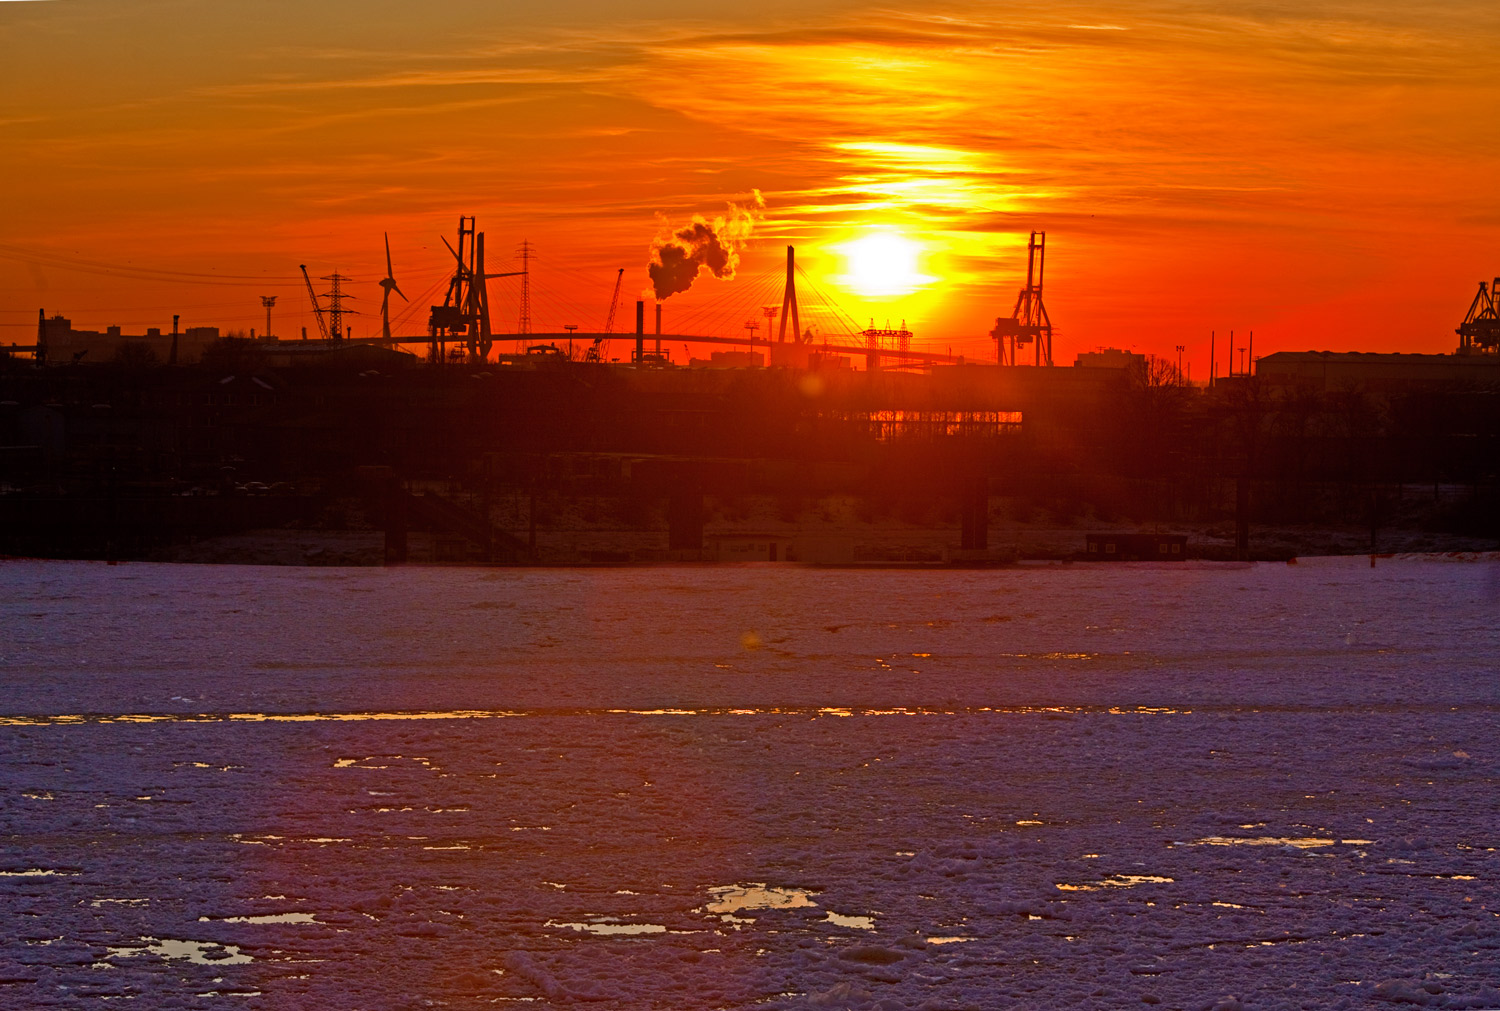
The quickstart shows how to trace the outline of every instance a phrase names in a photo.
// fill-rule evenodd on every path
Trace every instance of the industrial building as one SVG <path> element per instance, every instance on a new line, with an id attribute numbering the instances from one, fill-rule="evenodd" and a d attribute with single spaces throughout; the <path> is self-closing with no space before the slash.
<path id="1" fill-rule="evenodd" d="M 123 354 L 130 354 L 130 345 L 147 350 L 158 363 L 191 364 L 199 360 L 205 348 L 221 338 L 219 327 L 202 326 L 164 332 L 159 328 L 147 328 L 143 334 L 125 334 L 120 326 L 108 326 L 104 332 L 75 329 L 70 319 L 61 315 L 48 317 L 39 313 L 37 346 L 42 349 L 46 361 L 57 364 L 80 361 L 93 363 L 109 361 Z"/>
<path id="2" fill-rule="evenodd" d="M 1263 384 L 1274 387 L 1321 392 L 1356 390 L 1378 394 L 1406 393 L 1424 389 L 1500 389 L 1500 355 L 1489 353 L 1451 354 L 1420 354 L 1309 351 L 1305 352 L 1278 352 L 1256 359 L 1255 371 Z"/>

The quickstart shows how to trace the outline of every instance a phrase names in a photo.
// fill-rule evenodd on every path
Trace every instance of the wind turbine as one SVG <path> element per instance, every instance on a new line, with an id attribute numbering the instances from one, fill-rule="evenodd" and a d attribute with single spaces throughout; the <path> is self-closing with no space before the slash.
<path id="1" fill-rule="evenodd" d="M 389 296 L 392 291 L 401 296 L 404 301 L 409 301 L 405 295 L 401 292 L 393 275 L 389 245 L 388 233 L 385 233 L 385 247 L 387 262 L 387 275 L 379 283 L 383 290 L 383 296 L 381 309 L 382 321 L 382 339 L 388 343 L 391 339 L 389 312 Z"/>

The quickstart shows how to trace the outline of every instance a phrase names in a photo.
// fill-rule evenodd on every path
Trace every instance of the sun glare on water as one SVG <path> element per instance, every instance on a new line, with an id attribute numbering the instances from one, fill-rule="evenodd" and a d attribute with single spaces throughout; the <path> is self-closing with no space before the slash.
<path id="1" fill-rule="evenodd" d="M 846 260 L 847 270 L 838 280 L 843 287 L 867 297 L 887 297 L 908 295 L 934 280 L 919 271 L 919 258 L 923 247 L 895 231 L 878 231 L 844 243 L 837 248 Z"/>

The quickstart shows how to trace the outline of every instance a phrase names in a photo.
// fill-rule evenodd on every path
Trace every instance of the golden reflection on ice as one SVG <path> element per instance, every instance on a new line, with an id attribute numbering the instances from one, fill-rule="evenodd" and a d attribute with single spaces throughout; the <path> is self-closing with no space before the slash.
<path id="1" fill-rule="evenodd" d="M 762 883 L 750 883 L 742 885 L 716 886 L 707 889 L 713 899 L 703 907 L 709 913 L 728 913 L 748 909 L 780 909 L 813 907 L 817 904 L 810 898 L 813 893 L 805 889 L 772 887 Z"/>
<path id="2" fill-rule="evenodd" d="M 1300 849 L 1314 849 L 1338 844 L 1356 846 L 1366 846 L 1374 844 L 1372 840 L 1360 839 L 1341 839 L 1314 837 L 1275 837 L 1271 836 L 1241 837 L 1209 836 L 1192 841 L 1189 845 L 1232 846 L 1285 846 Z"/>
<path id="3" fill-rule="evenodd" d="M 550 928 L 560 928 L 600 935 L 638 935 L 667 933 L 667 927 L 657 924 L 611 922 L 614 918 L 605 917 L 591 922 L 561 922 L 549 920 L 544 925 Z"/>
<path id="4" fill-rule="evenodd" d="M 1152 883 L 1174 883 L 1174 878 L 1156 875 L 1137 875 L 1117 874 L 1101 880 L 1076 884 L 1056 883 L 1055 888 L 1064 891 L 1093 891 L 1111 887 L 1125 888 Z"/>
<path id="5" fill-rule="evenodd" d="M 142 937 L 140 946 L 107 947 L 106 960 L 148 954 L 155 954 L 166 960 L 181 959 L 194 964 L 219 966 L 249 963 L 255 959 L 242 953 L 239 946 L 219 944 L 215 942 Z"/>
<path id="6" fill-rule="evenodd" d="M 33 868 L 19 871 L 0 871 L 0 877 L 36 877 L 69 876 L 76 874 L 77 872 Z"/>
<path id="7" fill-rule="evenodd" d="M 256 924 L 313 923 L 318 922 L 312 913 L 298 912 L 287 912 L 285 913 L 232 916 L 219 917 L 200 916 L 197 922 L 214 922 Z"/>
<path id="8" fill-rule="evenodd" d="M 0 715 L 0 726 L 61 726 L 87 724 L 221 723 L 227 722 L 274 723 L 475 720 L 552 716 L 630 715 L 635 716 L 761 716 L 765 715 L 858 716 L 1006 714 L 1017 715 L 1048 714 L 1174 715 L 1191 713 L 1193 709 L 1156 706 L 1012 706 L 938 707 L 921 706 L 888 708 L 767 706 L 761 707 L 648 708 L 417 711 L 400 712 L 210 713 Z M 337 768 L 348 768 L 362 759 L 335 759 Z M 210 767 L 205 763 L 192 763 L 199 767 Z M 1086 654 L 1066 654 L 1085 658 Z"/>

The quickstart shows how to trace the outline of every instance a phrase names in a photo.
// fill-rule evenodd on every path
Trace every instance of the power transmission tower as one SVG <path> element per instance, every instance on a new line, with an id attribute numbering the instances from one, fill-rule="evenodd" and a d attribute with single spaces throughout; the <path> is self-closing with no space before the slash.
<path id="1" fill-rule="evenodd" d="M 528 241 L 524 240 L 520 245 L 519 252 L 522 262 L 522 268 L 520 272 L 522 279 L 522 287 L 519 312 L 518 333 L 523 334 L 530 334 L 532 329 L 530 296 L 529 289 L 529 261 L 535 251 Z"/>
<path id="2" fill-rule="evenodd" d="M 347 314 L 356 314 L 356 310 L 348 310 L 343 307 L 344 300 L 354 297 L 342 292 L 342 283 L 351 279 L 335 271 L 333 274 L 324 276 L 320 279 L 331 281 L 331 291 L 322 296 L 329 300 L 328 319 L 329 336 L 336 341 L 344 339 L 346 335 L 342 323 L 343 316 Z"/>

